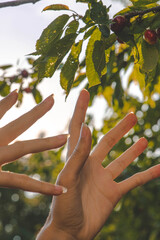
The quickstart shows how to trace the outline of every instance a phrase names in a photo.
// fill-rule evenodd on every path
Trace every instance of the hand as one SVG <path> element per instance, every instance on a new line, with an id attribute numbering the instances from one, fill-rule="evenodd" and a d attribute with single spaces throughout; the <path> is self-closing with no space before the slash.
<path id="1" fill-rule="evenodd" d="M 26 175 L 3 171 L 1 170 L 1 166 L 8 163 L 13 161 L 29 153 L 34 153 L 50 149 L 59 147 L 65 144 L 67 140 L 67 134 L 57 136 L 43 139 L 30 140 L 26 141 L 18 141 L 12 144 L 8 145 L 11 142 L 30 127 L 32 125 L 47 112 L 51 109 L 54 103 L 53 96 L 50 96 L 30 111 L 17 119 L 8 124 L 0 129 L 0 187 L 17 188 L 22 189 L 28 191 L 36 192 L 45 194 L 56 195 L 62 194 L 64 190 L 61 186 L 56 186 L 50 183 L 46 183 L 41 181 L 34 180 Z M 14 105 L 17 99 L 18 95 L 16 91 L 14 91 L 7 96 L 7 97 L 0 101 L 0 120 L 6 112 Z"/>
<path id="2" fill-rule="evenodd" d="M 64 186 L 68 189 L 68 193 L 53 198 L 51 210 L 48 218 L 43 228 L 40 232 L 37 238 L 39 240 L 47 239 L 48 240 L 52 239 L 71 240 L 89 240 L 93 239 L 103 226 L 115 206 L 122 196 L 132 189 L 149 181 L 154 178 L 160 176 L 160 165 L 155 166 L 143 172 L 138 173 L 127 179 L 121 182 L 117 183 L 114 181 L 130 163 L 142 153 L 147 146 L 147 141 L 144 137 L 140 139 L 118 158 L 109 164 L 106 168 L 102 167 L 102 162 L 106 155 L 119 140 L 135 125 L 137 120 L 135 115 L 132 113 L 128 114 L 123 120 L 103 137 L 91 153 L 91 134 L 89 128 L 83 124 L 84 119 L 89 100 L 89 95 L 87 91 L 83 90 L 79 96 L 73 117 L 71 121 L 69 131 L 70 135 L 68 147 L 67 161 L 65 166 L 58 178 L 57 183 Z"/>

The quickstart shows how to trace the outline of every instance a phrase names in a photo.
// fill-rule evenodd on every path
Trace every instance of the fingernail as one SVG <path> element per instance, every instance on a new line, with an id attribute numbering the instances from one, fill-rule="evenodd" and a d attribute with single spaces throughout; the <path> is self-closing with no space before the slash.
<path id="1" fill-rule="evenodd" d="M 66 187 L 62 187 L 63 191 L 63 193 L 67 193 L 67 191 L 68 191 Z"/>
<path id="2" fill-rule="evenodd" d="M 54 94 L 52 94 L 48 96 L 44 101 L 48 101 L 49 99 L 53 99 L 54 98 Z"/>
<path id="3" fill-rule="evenodd" d="M 65 140 L 69 138 L 70 136 L 70 134 L 60 134 L 62 135 L 58 135 L 57 138 L 60 140 Z"/>
<path id="4" fill-rule="evenodd" d="M 55 188 L 58 192 L 59 193 L 67 193 L 68 189 L 67 191 L 67 188 L 59 185 L 56 185 Z"/>
<path id="5" fill-rule="evenodd" d="M 18 92 L 18 89 L 14 89 L 16 90 L 13 90 L 10 94 L 17 92 Z"/>

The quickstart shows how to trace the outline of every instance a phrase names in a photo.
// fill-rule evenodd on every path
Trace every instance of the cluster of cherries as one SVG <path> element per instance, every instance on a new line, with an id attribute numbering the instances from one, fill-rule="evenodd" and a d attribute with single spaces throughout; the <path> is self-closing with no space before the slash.
<path id="1" fill-rule="evenodd" d="M 128 23 L 127 19 L 123 16 L 119 15 L 120 16 L 117 16 L 112 20 L 111 29 L 116 34 L 120 33 L 122 30 Z M 147 29 L 144 33 L 144 37 L 145 41 L 151 45 L 155 44 L 157 41 L 159 37 L 160 40 L 160 28 L 159 28 L 155 31 L 156 30 Z M 123 41 L 118 38 L 116 39 L 121 43 L 123 43 Z"/>
<path id="2" fill-rule="evenodd" d="M 29 74 L 27 70 L 23 69 L 25 70 L 22 70 L 21 75 L 23 78 L 28 78 Z M 27 87 L 22 90 L 27 93 L 31 93 L 32 91 L 33 90 L 29 87 Z"/>
<path id="3" fill-rule="evenodd" d="M 29 74 L 27 70 L 25 69 L 20 72 L 20 76 L 23 78 L 28 78 L 29 76 Z M 27 87 L 22 90 L 27 93 L 31 93 L 32 91 L 33 90 L 29 87 Z M 10 81 L 13 82 L 14 82 L 17 77 L 18 76 L 12 76 L 11 78 L 10 76 Z"/>

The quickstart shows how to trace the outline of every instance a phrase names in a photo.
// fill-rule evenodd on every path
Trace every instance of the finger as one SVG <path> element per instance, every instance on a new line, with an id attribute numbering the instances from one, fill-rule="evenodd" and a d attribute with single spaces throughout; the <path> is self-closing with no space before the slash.
<path id="1" fill-rule="evenodd" d="M 36 180 L 29 177 L 27 175 L 14 173 L 2 171 L 1 173 L 0 171 L 0 187 L 10 188 L 14 188 L 21 189 L 26 191 L 35 192 L 48 195 L 59 195 L 63 193 L 65 189 L 61 186 L 57 186 L 50 183 L 45 182 Z"/>
<path id="2" fill-rule="evenodd" d="M 90 129 L 86 126 L 88 125 L 82 124 L 79 140 L 74 150 L 67 163 L 65 167 L 65 170 L 67 174 L 67 176 L 73 177 L 74 178 L 78 176 L 86 161 L 90 153 L 91 147 L 91 134 Z"/>
<path id="3" fill-rule="evenodd" d="M 132 113 L 129 113 L 126 117 L 121 120 L 118 124 L 105 135 L 104 136 L 95 148 L 92 153 L 92 158 L 96 160 L 98 159 L 100 163 L 102 162 L 108 153 L 112 148 L 127 132 L 136 124 L 137 120 L 136 116 Z"/>
<path id="4" fill-rule="evenodd" d="M 17 100 L 18 96 L 18 93 L 16 91 L 18 90 L 15 90 L 12 92 L 6 97 L 0 101 L 0 120 L 8 110 L 14 105 Z"/>
<path id="5" fill-rule="evenodd" d="M 122 155 L 112 162 L 106 167 L 106 171 L 109 171 L 114 179 L 119 176 L 128 165 L 133 162 L 135 158 L 136 158 L 144 151 L 148 144 L 147 140 L 145 138 L 141 138 L 140 140 L 133 145 L 125 152 Z"/>
<path id="6" fill-rule="evenodd" d="M 47 112 L 52 108 L 54 102 L 53 97 L 53 95 L 51 95 L 42 102 L 35 107 L 31 110 L 17 119 L 8 124 L 4 127 L 0 129 L 0 146 L 5 145 L 6 145 L 12 141 L 21 134 L 25 131 L 32 125 Z"/>
<path id="7" fill-rule="evenodd" d="M 160 164 L 159 164 L 155 166 L 154 166 L 147 170 L 139 173 L 137 173 L 131 177 L 119 183 L 118 184 L 120 188 L 122 195 L 126 194 L 127 192 L 137 187 L 138 186 L 144 185 L 146 183 L 156 178 L 160 177 Z"/>
<path id="8" fill-rule="evenodd" d="M 53 137 L 48 138 L 31 140 L 25 141 L 19 141 L 7 146 L 4 146 L 0 148 L 0 165 L 13 161 L 27 154 L 31 153 L 35 153 L 43 151 L 60 147 L 65 144 L 67 140 L 68 134 L 63 134 L 65 135 L 61 135 Z"/>
<path id="9" fill-rule="evenodd" d="M 82 123 L 84 122 L 87 109 L 89 101 L 90 96 L 87 90 L 83 89 L 81 92 L 77 101 L 73 116 L 70 123 L 69 130 L 70 137 L 68 143 L 68 149 L 67 158 L 71 155 L 78 141 L 81 127 Z"/>

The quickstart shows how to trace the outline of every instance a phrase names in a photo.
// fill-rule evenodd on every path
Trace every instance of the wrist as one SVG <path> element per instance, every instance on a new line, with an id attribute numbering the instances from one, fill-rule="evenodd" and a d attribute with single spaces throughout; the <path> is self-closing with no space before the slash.
<path id="1" fill-rule="evenodd" d="M 52 224 L 47 224 L 47 226 L 44 226 L 40 231 L 37 236 L 36 240 L 47 240 L 45 239 L 50 240 L 76 240 L 75 238 L 63 230 L 57 228 Z"/>

